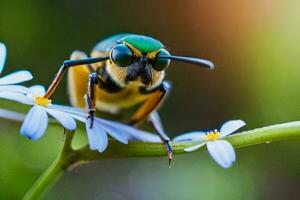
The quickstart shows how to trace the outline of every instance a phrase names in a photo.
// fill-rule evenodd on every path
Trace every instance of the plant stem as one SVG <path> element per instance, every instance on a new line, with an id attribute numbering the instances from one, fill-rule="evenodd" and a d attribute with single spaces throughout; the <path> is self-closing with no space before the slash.
<path id="1" fill-rule="evenodd" d="M 257 144 L 290 139 L 300 139 L 300 121 L 295 121 L 297 122 L 292 122 L 265 127 L 234 134 L 223 139 L 228 141 L 236 148 L 238 148 Z M 109 145 L 109 147 L 104 153 L 100 154 L 95 151 L 90 151 L 89 147 L 87 146 L 77 151 L 80 155 L 80 160 L 85 161 L 96 160 L 108 158 L 140 157 L 166 156 L 166 151 L 162 143 L 154 143 L 132 142 L 126 145 L 120 143 L 116 141 L 112 140 Z M 172 143 L 174 154 L 178 154 L 187 153 L 184 149 L 193 145 L 199 144 L 199 142 L 180 142 L 174 143 Z M 200 151 L 206 149 L 203 147 L 198 150 Z"/>
<path id="2" fill-rule="evenodd" d="M 48 168 L 38 179 L 32 186 L 28 192 L 25 195 L 23 199 L 26 200 L 32 200 L 37 199 L 52 185 L 56 182 L 63 173 L 63 169 L 61 164 L 61 160 L 60 157 L 54 161 Z"/>
<path id="3" fill-rule="evenodd" d="M 70 146 L 74 133 L 66 130 L 65 132 L 65 136 L 64 145 L 61 152 L 52 164 L 48 167 L 27 192 L 23 198 L 23 200 L 33 200 L 40 199 L 43 194 L 54 185 L 56 181 L 60 178 L 68 168 L 68 167 L 74 163 L 78 160 L 78 154 L 74 153 L 74 152 L 70 147 Z"/>

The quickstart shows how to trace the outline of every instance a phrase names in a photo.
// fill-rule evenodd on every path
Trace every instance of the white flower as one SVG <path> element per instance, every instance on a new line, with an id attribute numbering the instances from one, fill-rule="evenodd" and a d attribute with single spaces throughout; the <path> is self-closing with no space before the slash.
<path id="1" fill-rule="evenodd" d="M 82 109 L 66 106 L 51 104 L 51 99 L 44 98 L 45 90 L 43 86 L 37 85 L 29 88 L 30 92 L 26 95 L 19 93 L 5 91 L 7 92 L 0 92 L 0 98 L 3 98 L 19 102 L 25 104 L 33 106 L 25 118 L 21 128 L 21 134 L 31 139 L 36 140 L 43 136 L 48 124 L 48 117 L 47 113 L 49 114 L 64 126 L 68 130 L 76 130 L 76 124 L 75 119 L 85 124 L 90 147 L 91 150 L 97 150 L 102 153 L 108 146 L 108 134 L 121 143 L 127 144 L 129 140 L 138 140 L 146 142 L 161 142 L 160 138 L 156 135 L 145 131 L 139 130 L 133 127 L 120 123 L 98 118 L 94 119 L 93 127 L 90 129 L 90 119 L 86 119 L 86 114 Z M 14 117 L 17 115 L 9 113 L 9 118 Z"/>
<path id="2" fill-rule="evenodd" d="M 27 81 L 32 79 L 32 76 L 30 72 L 28 71 L 22 70 L 10 74 L 0 78 L 0 92 L 4 91 L 8 91 L 24 93 L 28 93 L 29 91 L 26 87 L 18 85 L 13 85 L 16 84 Z M 4 44 L 0 43 L 0 74 L 2 73 L 4 66 L 6 58 L 6 48 Z"/>
<path id="3" fill-rule="evenodd" d="M 118 141 L 124 144 L 127 144 L 129 140 L 138 140 L 146 142 L 162 142 L 158 136 L 148 132 L 136 129 L 136 128 L 120 123 L 95 117 L 92 128 L 90 128 L 90 119 L 86 119 L 86 113 L 82 110 L 78 108 L 71 108 L 67 106 L 55 105 L 55 108 L 71 114 L 72 117 L 84 123 L 85 123 L 86 130 L 89 142 L 90 150 L 96 150 L 102 152 L 107 148 L 108 144 L 108 135 L 109 135 Z"/>
<path id="4" fill-rule="evenodd" d="M 185 151 L 189 152 L 194 151 L 198 149 L 206 144 L 208 151 L 214 160 L 214 161 L 218 163 L 221 167 L 226 168 L 230 167 L 235 162 L 236 158 L 235 152 L 233 146 L 229 142 L 225 140 L 220 139 L 232 133 L 240 128 L 246 124 L 241 120 L 232 120 L 224 123 L 221 127 L 219 132 L 216 128 L 214 131 L 204 132 L 198 131 L 200 132 L 192 132 L 188 133 L 178 136 L 173 139 L 174 142 L 195 141 L 203 142 L 199 144 L 185 149 Z"/>
<path id="5" fill-rule="evenodd" d="M 45 87 L 38 85 L 29 88 L 30 92 L 26 95 L 18 93 L 12 92 L 0 92 L 0 98 L 4 98 L 22 103 L 33 106 L 28 113 L 25 118 L 20 131 L 21 135 L 25 136 L 33 140 L 39 139 L 44 133 L 48 125 L 48 113 L 59 122 L 63 125 L 63 127 L 69 130 L 76 130 L 76 123 L 71 115 L 56 108 L 55 105 L 51 104 L 51 100 L 43 97 L 45 93 Z"/>

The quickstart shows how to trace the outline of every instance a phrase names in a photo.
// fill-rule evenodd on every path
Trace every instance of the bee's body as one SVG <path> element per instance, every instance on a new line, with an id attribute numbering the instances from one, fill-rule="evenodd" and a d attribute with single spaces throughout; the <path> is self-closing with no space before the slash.
<path id="1" fill-rule="evenodd" d="M 158 79 L 154 81 L 151 81 L 157 85 L 143 85 L 140 80 L 132 81 L 125 83 L 124 78 L 127 70 L 117 66 L 109 60 L 108 61 L 93 64 L 91 68 L 98 72 L 98 76 L 104 81 L 104 85 L 100 85 L 94 89 L 96 98 L 95 101 L 97 110 L 112 113 L 114 114 L 119 112 L 120 110 L 134 106 L 141 103 L 151 97 L 153 93 L 141 93 L 140 88 L 146 87 L 153 88 L 157 87 L 161 82 L 164 77 L 164 72 L 152 72 L 153 76 L 151 77 Z M 70 95 L 70 99 L 73 106 L 84 108 L 86 106 L 84 98 L 87 91 L 86 87 L 88 83 L 88 78 L 90 74 L 89 68 L 85 65 L 82 65 L 69 69 L 68 90 Z M 118 34 L 105 39 L 97 44 L 92 51 L 91 57 L 109 56 L 111 49 L 122 40 L 125 36 L 136 36 L 132 34 Z M 76 51 L 72 54 L 71 59 L 74 60 L 86 58 L 86 54 Z M 119 76 L 115 78 L 114 76 Z"/>
<path id="2" fill-rule="evenodd" d="M 99 87 L 95 87 L 96 99 L 96 106 L 97 110 L 107 112 L 114 114 L 118 113 L 122 109 L 130 107 L 142 102 L 142 101 L 146 100 L 149 94 L 142 95 L 139 91 L 139 84 L 135 83 L 131 83 L 131 84 L 115 92 L 109 92 Z M 88 80 L 89 75 L 89 71 L 84 67 L 77 67 L 79 68 L 74 68 L 70 70 L 68 81 L 68 88 L 70 96 L 70 100 L 73 106 L 77 107 L 86 108 L 84 97 L 86 93 L 86 87 Z"/>

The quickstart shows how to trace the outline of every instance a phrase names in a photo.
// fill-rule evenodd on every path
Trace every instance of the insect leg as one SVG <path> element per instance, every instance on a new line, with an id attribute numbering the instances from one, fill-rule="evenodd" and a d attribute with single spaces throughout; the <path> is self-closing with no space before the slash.
<path id="1" fill-rule="evenodd" d="M 171 144 L 170 143 L 170 139 L 165 132 L 159 115 L 157 111 L 158 110 L 155 110 L 150 114 L 149 119 L 150 122 L 159 134 L 159 135 L 161 139 L 165 144 L 168 152 L 169 166 L 169 167 L 171 166 L 171 162 L 173 154 L 173 149 Z"/>
<path id="2" fill-rule="evenodd" d="M 170 90 L 171 86 L 171 85 L 169 82 L 165 81 L 163 81 L 158 87 L 150 91 L 145 90 L 141 90 L 141 93 L 144 94 L 149 94 L 150 96 L 133 115 L 129 120 L 128 123 L 130 125 L 136 125 L 145 119 L 153 110 L 158 109 L 158 108 L 160 105 L 165 99 Z"/>
<path id="3" fill-rule="evenodd" d="M 95 89 L 95 85 L 98 84 L 98 74 L 95 72 L 89 75 L 88 83 L 87 92 L 85 96 L 86 103 L 88 115 L 88 119 L 89 117 L 91 119 L 90 128 L 94 127 L 93 126 L 94 118 L 96 109 L 95 106 L 95 94 L 96 96 Z"/>
<path id="4" fill-rule="evenodd" d="M 50 85 L 45 95 L 43 96 L 46 98 L 50 98 L 56 89 L 60 82 L 62 78 L 69 68 L 72 67 L 86 64 L 90 64 L 107 60 L 109 57 L 107 56 L 103 56 L 105 57 L 99 57 L 82 59 L 74 60 L 66 60 L 60 68 L 58 72 Z"/>
<path id="5" fill-rule="evenodd" d="M 166 134 L 164 130 L 159 116 L 156 110 L 158 109 L 158 108 L 163 102 L 170 91 L 171 87 L 170 83 L 166 81 L 163 81 L 158 87 L 153 90 L 149 91 L 141 91 L 141 93 L 146 94 L 150 94 L 152 95 L 134 114 L 130 119 L 128 123 L 128 124 L 132 125 L 136 125 L 137 124 L 143 120 L 148 116 L 149 116 L 149 120 L 158 133 L 161 139 L 165 144 L 167 148 L 168 153 L 169 165 L 170 166 L 172 158 L 173 153 L 173 149 L 170 143 L 170 139 L 169 138 Z"/>

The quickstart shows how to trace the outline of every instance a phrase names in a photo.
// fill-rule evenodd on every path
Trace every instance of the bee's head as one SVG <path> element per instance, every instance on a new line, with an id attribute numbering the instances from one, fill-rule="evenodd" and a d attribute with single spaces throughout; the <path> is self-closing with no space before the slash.
<path id="1" fill-rule="evenodd" d="M 171 60 L 167 59 L 158 59 L 156 55 L 170 55 L 160 42 L 152 38 L 143 36 L 132 35 L 126 37 L 118 44 L 113 47 L 110 52 L 110 57 L 111 65 L 108 66 L 108 71 L 114 80 L 122 86 L 126 85 L 132 82 L 136 82 L 145 87 L 154 87 L 160 84 L 163 79 L 165 75 L 164 71 L 168 66 Z"/>
<path id="2" fill-rule="evenodd" d="M 207 62 L 211 65 L 213 64 L 207 60 L 204 64 L 202 59 L 198 59 L 185 57 L 171 56 L 169 52 L 165 49 L 161 42 L 153 38 L 139 35 L 129 35 L 123 39 L 111 49 L 109 57 L 110 59 L 110 65 L 107 66 L 107 71 L 111 76 L 120 86 L 124 86 L 132 82 L 136 82 L 142 86 L 148 88 L 152 88 L 160 84 L 164 78 L 165 74 L 165 69 L 169 66 L 171 58 L 173 59 L 197 64 L 197 61 L 201 60 L 201 64 L 208 65 Z"/>

